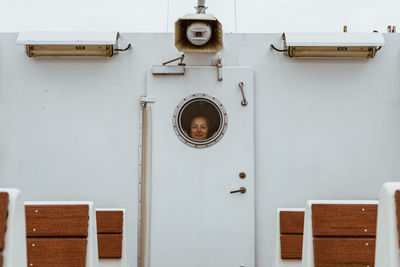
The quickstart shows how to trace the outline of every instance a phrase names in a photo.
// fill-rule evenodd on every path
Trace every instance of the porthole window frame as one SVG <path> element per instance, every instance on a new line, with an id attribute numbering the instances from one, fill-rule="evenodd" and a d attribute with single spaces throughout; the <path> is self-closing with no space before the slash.
<path id="1" fill-rule="evenodd" d="M 191 147 L 196 148 L 206 148 L 214 145 L 222 139 L 226 132 L 228 124 L 228 117 L 227 112 L 223 104 L 216 97 L 203 93 L 196 93 L 188 96 L 183 99 L 175 108 L 173 115 L 172 122 L 175 133 L 180 140 L 185 144 Z M 217 133 L 213 136 L 203 141 L 197 141 L 191 138 L 185 134 L 180 122 L 181 116 L 184 111 L 182 108 L 184 108 L 190 103 L 197 100 L 203 100 L 208 102 L 214 105 L 219 113 L 220 120 L 220 124 L 218 128 Z"/>

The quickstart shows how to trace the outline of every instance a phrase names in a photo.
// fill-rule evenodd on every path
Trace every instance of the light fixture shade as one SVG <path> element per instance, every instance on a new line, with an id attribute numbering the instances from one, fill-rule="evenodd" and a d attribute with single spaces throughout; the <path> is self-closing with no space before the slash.
<path id="1" fill-rule="evenodd" d="M 76 56 L 99 57 L 110 57 L 114 55 L 114 47 L 117 47 L 118 37 L 118 32 L 22 32 L 18 35 L 17 44 L 26 45 L 26 54 L 30 57 L 63 57 Z"/>
<path id="2" fill-rule="evenodd" d="M 204 52 L 215 53 L 221 50 L 223 46 L 223 36 L 222 25 L 213 15 L 209 14 L 188 14 L 183 17 L 177 20 L 175 24 L 175 45 L 178 50 L 184 52 Z M 189 26 L 194 23 L 203 23 L 209 25 L 211 28 L 211 36 L 205 44 L 201 45 L 196 45 L 188 39 L 187 32 Z"/>
<path id="3" fill-rule="evenodd" d="M 372 58 L 376 55 L 377 48 L 386 45 L 382 34 L 378 33 L 349 33 L 285 33 L 283 37 L 290 57 L 339 57 L 362 58 Z"/>

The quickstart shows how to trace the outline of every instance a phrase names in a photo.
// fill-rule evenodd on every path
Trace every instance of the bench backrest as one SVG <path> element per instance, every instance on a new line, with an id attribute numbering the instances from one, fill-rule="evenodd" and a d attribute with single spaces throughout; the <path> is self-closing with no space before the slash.
<path id="1" fill-rule="evenodd" d="M 24 205 L 21 192 L 17 189 L 9 189 L 1 188 L 0 191 L 0 266 L 3 267 L 26 266 L 27 263 L 26 258 L 25 233 L 25 224 Z"/>
<path id="2" fill-rule="evenodd" d="M 99 263 L 101 267 L 122 267 L 126 266 L 127 262 L 126 255 L 126 238 L 124 238 L 125 228 L 124 220 L 125 220 L 125 209 L 96 209 L 97 223 L 98 249 L 99 259 Z"/>
<path id="3" fill-rule="evenodd" d="M 375 266 L 378 267 L 396 267 L 400 266 L 400 237 L 399 233 L 400 215 L 400 182 L 390 182 L 383 185 L 380 191 L 379 200 L 378 217 L 377 230 Z"/>
<path id="4" fill-rule="evenodd" d="M 96 225 L 96 220 L 92 202 L 25 202 L 27 244 L 28 262 L 28 266 L 63 266 L 86 267 L 98 267 L 97 250 Z"/>
<path id="5" fill-rule="evenodd" d="M 277 210 L 277 219 L 278 217 L 277 226 L 276 249 L 275 259 L 274 262 L 274 266 L 277 267 L 301 266 L 302 250 L 303 236 L 304 214 L 304 209 L 297 208 L 285 209 L 282 208 Z"/>
<path id="6" fill-rule="evenodd" d="M 307 203 L 303 249 L 303 256 L 304 266 L 309 267 L 336 266 L 374 266 L 376 228 L 377 212 L 377 201 L 309 201 Z"/>
<path id="7" fill-rule="evenodd" d="M 8 210 L 9 200 L 9 196 L 7 192 L 1 192 L 0 190 L 0 267 L 4 266 L 3 265 L 3 257 L 2 253 L 4 249 L 5 238 L 7 223 Z"/>

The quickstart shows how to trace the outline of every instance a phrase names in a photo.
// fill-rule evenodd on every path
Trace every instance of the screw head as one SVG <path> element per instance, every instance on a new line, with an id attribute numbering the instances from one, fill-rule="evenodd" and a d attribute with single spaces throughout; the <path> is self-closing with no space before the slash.
<path id="1" fill-rule="evenodd" d="M 240 172 L 239 174 L 239 178 L 244 179 L 246 178 L 246 173 L 244 172 Z"/>

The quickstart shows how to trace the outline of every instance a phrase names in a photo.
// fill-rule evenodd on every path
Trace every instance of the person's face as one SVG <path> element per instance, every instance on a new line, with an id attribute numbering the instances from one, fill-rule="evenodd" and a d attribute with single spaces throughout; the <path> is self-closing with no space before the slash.
<path id="1" fill-rule="evenodd" d="M 191 123 L 190 135 L 192 135 L 190 137 L 196 140 L 205 140 L 207 137 L 208 131 L 208 127 L 206 119 L 202 117 L 197 117 L 193 119 Z"/>

